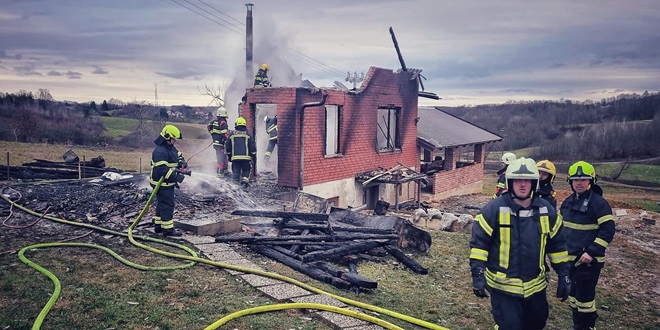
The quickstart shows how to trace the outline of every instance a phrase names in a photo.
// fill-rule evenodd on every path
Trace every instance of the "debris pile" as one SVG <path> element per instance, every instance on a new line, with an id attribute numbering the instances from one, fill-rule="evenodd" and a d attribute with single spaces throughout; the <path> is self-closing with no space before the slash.
<path id="1" fill-rule="evenodd" d="M 88 161 L 80 161 L 79 157 L 70 149 L 63 155 L 64 161 L 60 162 L 38 159 L 34 159 L 34 162 L 23 163 L 22 166 L 8 166 L 0 165 L 0 180 L 18 179 L 25 180 L 31 180 L 44 179 L 48 180 L 55 179 L 76 179 L 101 176 L 104 173 L 109 172 L 120 173 L 124 171 L 118 169 L 105 167 L 105 159 L 101 156 L 95 157 Z"/>
<path id="2" fill-rule="evenodd" d="M 330 214 L 322 213 L 286 212 L 262 210 L 236 210 L 231 214 L 250 217 L 242 222 L 245 234 L 217 236 L 215 241 L 224 243 L 233 242 L 244 244 L 254 251 L 284 264 L 315 279 L 346 290 L 369 290 L 377 288 L 377 282 L 357 274 L 357 262 L 391 255 L 415 273 L 427 274 L 429 270 L 407 255 L 399 248 L 412 248 L 424 253 L 430 249 L 431 237 L 429 233 L 415 227 L 407 220 L 394 216 L 370 216 L 344 209 L 332 208 Z M 329 262 L 346 265 L 347 269 L 337 267 Z M 262 220 L 268 217 L 275 220 Z"/>

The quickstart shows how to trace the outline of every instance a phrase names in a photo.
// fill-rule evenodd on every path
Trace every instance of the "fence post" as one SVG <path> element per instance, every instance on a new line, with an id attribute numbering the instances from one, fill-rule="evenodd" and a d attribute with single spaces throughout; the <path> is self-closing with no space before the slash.
<path id="1" fill-rule="evenodd" d="M 139 160 L 139 168 L 138 173 L 141 174 L 142 163 L 142 159 L 140 157 Z"/>
<path id="2" fill-rule="evenodd" d="M 9 151 L 6 152 L 7 168 L 7 179 L 9 182 L 10 178 L 10 167 L 9 169 L 10 163 L 10 155 Z"/>

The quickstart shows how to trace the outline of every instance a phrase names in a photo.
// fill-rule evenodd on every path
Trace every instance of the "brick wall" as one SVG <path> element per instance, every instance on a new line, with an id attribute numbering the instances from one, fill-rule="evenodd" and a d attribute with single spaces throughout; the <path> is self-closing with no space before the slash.
<path id="1" fill-rule="evenodd" d="M 371 67 L 361 88 L 356 91 L 323 90 L 304 88 L 285 87 L 254 89 L 248 89 L 247 103 L 241 105 L 241 114 L 247 118 L 250 128 L 253 121 L 247 116 L 254 116 L 249 104 L 262 103 L 276 103 L 278 120 L 278 185 L 295 187 L 299 184 L 300 158 L 300 148 L 304 148 L 304 186 L 353 177 L 358 173 L 379 167 L 388 168 L 395 166 L 400 162 L 412 168 L 419 168 L 419 158 L 417 152 L 417 130 L 414 122 L 417 117 L 418 85 L 416 80 L 410 80 L 411 76 L 408 72 L 395 73 L 391 70 Z M 304 111 L 304 130 L 302 147 L 300 143 L 300 110 L 305 103 L 321 101 L 322 92 L 327 94 L 325 105 L 337 105 L 341 106 L 340 139 L 340 156 L 325 157 L 325 106 L 306 107 Z M 377 140 L 377 109 L 382 106 L 400 108 L 398 127 L 401 139 L 401 150 L 379 154 L 376 150 Z"/>

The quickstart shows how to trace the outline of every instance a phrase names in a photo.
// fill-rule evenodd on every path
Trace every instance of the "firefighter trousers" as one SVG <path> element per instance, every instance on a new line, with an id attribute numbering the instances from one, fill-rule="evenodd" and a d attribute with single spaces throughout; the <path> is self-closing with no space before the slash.
<path id="1" fill-rule="evenodd" d="M 250 160 L 232 160 L 232 172 L 233 180 L 238 183 L 242 185 L 247 187 L 249 183 L 252 168 Z"/>
<path id="2" fill-rule="evenodd" d="M 273 139 L 268 141 L 267 149 L 265 155 L 267 158 L 270 157 L 274 149 L 277 144 L 277 139 Z"/>
<path id="3" fill-rule="evenodd" d="M 545 290 L 526 298 L 506 294 L 496 290 L 490 290 L 492 311 L 493 317 L 496 324 L 495 329 L 504 330 L 542 330 L 545 326 L 549 313 L 548 308 L 548 304 Z"/>
<path id="4" fill-rule="evenodd" d="M 223 174 L 228 172 L 228 157 L 225 151 L 225 150 L 224 146 L 219 145 L 215 145 L 212 147 L 214 147 L 216 154 L 217 164 L 217 168 L 216 173 L 219 174 Z"/>
<path id="5" fill-rule="evenodd" d="M 603 264 L 594 261 L 590 264 L 582 264 L 576 267 L 572 266 L 570 270 L 571 285 L 571 291 L 569 297 L 569 305 L 572 310 L 574 329 L 590 329 L 595 328 L 595 323 L 598 316 L 596 312 L 595 297 L 595 290 Z"/>
<path id="6" fill-rule="evenodd" d="M 173 216 L 175 204 L 174 187 L 171 187 L 160 187 L 156 194 L 157 203 L 156 208 L 156 219 L 158 220 L 156 224 L 163 225 L 163 229 L 173 228 Z"/>

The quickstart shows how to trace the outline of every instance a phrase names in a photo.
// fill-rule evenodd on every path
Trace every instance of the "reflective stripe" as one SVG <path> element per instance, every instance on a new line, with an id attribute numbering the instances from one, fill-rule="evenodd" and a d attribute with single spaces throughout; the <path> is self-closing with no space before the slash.
<path id="1" fill-rule="evenodd" d="M 562 214 L 557 214 L 557 219 L 555 225 L 551 231 L 550 236 L 552 238 L 554 238 L 563 224 L 563 217 L 560 215 Z"/>
<path id="2" fill-rule="evenodd" d="M 485 277 L 488 285 L 492 288 L 502 291 L 522 296 L 526 298 L 545 289 L 547 287 L 547 283 L 545 279 L 545 273 L 541 272 L 538 277 L 524 283 L 520 278 L 507 278 L 505 274 L 499 272 L 495 274 L 488 269 L 486 269 Z"/>
<path id="3" fill-rule="evenodd" d="M 506 189 L 505 183 L 502 183 L 498 182 L 496 186 L 496 187 L 504 189 L 505 187 Z"/>
<path id="4" fill-rule="evenodd" d="M 178 165 L 178 163 L 170 163 L 166 161 L 153 162 L 152 160 L 151 167 L 162 166 L 164 165 L 168 167 L 177 167 Z"/>
<path id="5" fill-rule="evenodd" d="M 597 262 L 603 263 L 605 260 L 605 256 L 598 256 L 594 258 Z M 582 256 L 569 255 L 571 254 L 568 255 L 568 260 L 575 260 Z M 575 265 L 576 267 L 582 264 L 579 260 L 575 263 Z"/>
<path id="6" fill-rule="evenodd" d="M 596 309 L 595 300 L 590 301 L 586 302 L 582 302 L 575 300 L 575 305 L 577 308 L 578 313 L 591 313 L 596 312 Z"/>
<path id="7" fill-rule="evenodd" d="M 492 236 L 493 229 L 489 225 L 485 219 L 480 213 L 475 219 L 475 220 L 486 233 L 488 236 Z"/>
<path id="8" fill-rule="evenodd" d="M 485 261 L 487 261 L 488 255 L 488 251 L 486 250 L 481 249 L 477 248 L 472 248 L 471 250 L 470 259 L 475 259 Z"/>
<path id="9" fill-rule="evenodd" d="M 270 137 L 269 140 L 276 140 L 277 138 L 277 136 L 272 136 L 274 137 Z"/>
<path id="10" fill-rule="evenodd" d="M 265 156 L 271 156 L 271 152 L 269 151 L 268 150 L 265 154 Z"/>
<path id="11" fill-rule="evenodd" d="M 603 216 L 599 218 L 598 217 L 597 223 L 598 221 L 598 225 L 600 225 L 608 221 L 613 221 L 614 219 L 612 215 L 610 214 Z"/>
<path id="12" fill-rule="evenodd" d="M 267 128 L 267 133 L 272 133 L 270 132 L 274 130 L 277 129 L 277 125 L 271 125 L 271 126 Z"/>
<path id="13" fill-rule="evenodd" d="M 509 259 L 511 240 L 511 219 L 510 208 L 506 207 L 500 207 L 499 222 L 500 243 L 499 250 L 499 266 L 505 269 L 508 269 L 509 263 Z"/>
<path id="14" fill-rule="evenodd" d="M 172 219 L 168 220 L 163 220 L 161 223 L 161 227 L 164 229 L 170 229 L 174 228 L 174 220 Z"/>
<path id="15" fill-rule="evenodd" d="M 564 221 L 563 223 L 565 227 L 576 230 L 586 230 L 584 231 L 591 230 L 598 230 L 599 228 L 598 224 L 579 224 L 567 221 Z"/>
<path id="16" fill-rule="evenodd" d="M 164 179 L 169 179 L 172 174 L 174 173 L 174 169 L 172 168 L 170 168 L 164 177 L 166 178 Z"/>
<path id="17" fill-rule="evenodd" d="M 561 251 L 563 252 L 549 253 L 548 256 L 552 264 L 556 264 L 564 262 L 568 262 L 570 260 L 567 251 Z"/>
<path id="18" fill-rule="evenodd" d="M 545 252 L 548 238 L 550 231 L 549 217 L 546 215 L 542 215 L 540 218 L 541 234 L 540 238 L 539 261 L 539 268 L 543 273 L 545 269 Z M 545 213 L 547 213 L 547 209 L 545 209 Z"/>
<path id="19" fill-rule="evenodd" d="M 540 218 L 541 232 L 544 234 L 548 234 L 551 232 L 549 220 L 549 216 L 545 215 L 541 215 Z"/>
<path id="20" fill-rule="evenodd" d="M 596 238 L 594 241 L 594 243 L 595 243 L 602 246 L 602 247 L 607 248 L 609 244 L 608 242 L 600 238 Z"/>
<path id="21" fill-rule="evenodd" d="M 523 217 L 532 217 L 534 214 L 533 210 L 521 210 L 518 212 L 518 216 L 522 218 Z"/>

